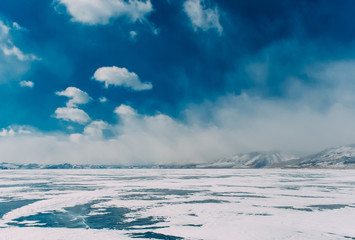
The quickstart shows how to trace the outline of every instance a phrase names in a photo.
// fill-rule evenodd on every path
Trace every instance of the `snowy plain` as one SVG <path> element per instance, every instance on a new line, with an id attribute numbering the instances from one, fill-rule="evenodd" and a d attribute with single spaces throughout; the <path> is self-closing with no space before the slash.
<path id="1" fill-rule="evenodd" d="M 45 239 L 144 239 L 189 239 L 194 240 L 259 239 L 355 239 L 355 170 L 286 170 L 264 169 L 253 170 L 225 169 L 116 169 L 89 170 L 0 170 L 0 240 Z"/>

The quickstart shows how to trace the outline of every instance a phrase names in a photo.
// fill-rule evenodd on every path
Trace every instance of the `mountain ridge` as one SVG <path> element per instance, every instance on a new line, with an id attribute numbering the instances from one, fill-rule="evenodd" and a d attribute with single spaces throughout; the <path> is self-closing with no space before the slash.
<path id="1" fill-rule="evenodd" d="M 304 157 L 298 158 L 292 155 L 283 153 L 278 151 L 266 151 L 243 153 L 237 154 L 233 156 L 218 159 L 212 162 L 206 163 L 174 164 L 168 164 L 126 165 L 109 165 L 73 164 L 69 163 L 55 164 L 37 164 L 33 163 L 29 164 L 0 163 L 0 170 L 13 169 L 118 169 L 123 168 L 127 169 L 134 168 L 174 169 L 192 169 L 196 168 L 209 169 L 246 169 L 277 168 L 285 169 L 292 168 L 306 169 L 311 168 L 336 169 L 355 169 L 355 144 L 347 145 L 325 149 L 317 153 L 311 154 Z"/>
<path id="2" fill-rule="evenodd" d="M 342 168 L 340 169 L 347 168 L 355 168 L 355 146 L 353 143 L 352 145 L 348 145 L 336 147 L 329 148 L 321 151 L 317 153 L 306 156 L 301 158 L 283 162 L 276 164 L 270 167 L 289 168 Z"/>

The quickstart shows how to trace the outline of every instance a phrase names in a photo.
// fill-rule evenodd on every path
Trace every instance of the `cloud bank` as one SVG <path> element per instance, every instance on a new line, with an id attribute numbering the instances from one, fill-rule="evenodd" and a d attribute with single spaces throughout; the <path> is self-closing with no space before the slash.
<path id="1" fill-rule="evenodd" d="M 71 134 L 43 134 L 39 132 L 34 132 L 29 135 L 10 136 L 10 130 L 3 131 L 0 140 L 0 149 L 3 161 L 18 162 L 20 158 L 30 162 L 56 163 L 61 162 L 103 164 L 121 164 L 125 165 L 138 164 L 191 163 L 210 161 L 237 153 L 261 150 L 282 150 L 287 152 L 305 154 L 333 146 L 354 143 L 355 119 L 355 97 L 351 90 L 355 87 L 353 81 L 355 74 L 355 61 L 340 61 L 313 65 L 305 70 L 305 75 L 322 85 L 321 89 L 302 84 L 301 80 L 294 79 L 292 91 L 287 93 L 288 98 L 284 99 L 273 98 L 269 99 L 257 97 L 248 92 L 238 95 L 231 94 L 221 97 L 215 101 L 191 106 L 184 110 L 184 120 L 178 120 L 161 113 L 150 115 L 140 113 L 129 105 L 119 105 L 114 111 L 117 117 L 117 122 L 111 124 L 101 120 L 90 121 L 90 118 L 78 109 L 63 108 L 57 111 L 58 117 L 83 124 L 87 124 L 82 132 Z M 316 100 L 331 102 L 328 106 L 320 108 L 318 104 L 313 104 Z M 15 151 L 14 146 L 21 146 L 21 151 Z"/>

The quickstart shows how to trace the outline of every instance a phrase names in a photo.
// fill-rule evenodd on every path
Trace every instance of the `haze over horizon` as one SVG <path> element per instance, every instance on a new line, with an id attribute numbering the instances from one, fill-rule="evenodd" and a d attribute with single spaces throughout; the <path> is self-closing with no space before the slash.
<path id="1" fill-rule="evenodd" d="M 66 162 L 76 164 L 148 164 L 205 162 L 243 152 L 276 150 L 304 155 L 335 146 L 355 144 L 355 22 L 355 3 L 351 0 L 337 2 L 328 0 L 268 1 L 186 0 L 177 1 L 133 0 L 39 0 L 34 2 L 20 0 L 1 3 L 0 11 L 0 162 L 53 164 Z"/>

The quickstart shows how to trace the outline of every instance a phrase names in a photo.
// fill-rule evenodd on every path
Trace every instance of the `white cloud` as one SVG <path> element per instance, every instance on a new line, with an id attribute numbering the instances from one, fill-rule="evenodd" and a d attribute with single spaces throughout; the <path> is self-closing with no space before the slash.
<path id="1" fill-rule="evenodd" d="M 28 70 L 33 60 L 41 60 L 33 54 L 26 54 L 13 42 L 17 39 L 13 39 L 13 32 L 23 30 L 19 25 L 15 23 L 11 24 L 7 24 L 8 21 L 4 21 L 0 20 L 0 83 L 7 82 L 21 78 Z"/>
<path id="2" fill-rule="evenodd" d="M 25 126 L 21 126 L 13 125 L 15 126 L 10 126 L 6 128 L 2 128 L 0 132 L 0 137 L 7 137 L 16 136 L 20 135 L 31 134 L 32 132 L 29 127 Z"/>
<path id="3" fill-rule="evenodd" d="M 0 20 L 0 40 L 1 42 L 5 41 L 5 43 L 8 39 L 9 35 L 10 27 L 4 24 L 5 23 Z"/>
<path id="4" fill-rule="evenodd" d="M 2 137 L 9 136 L 14 136 L 15 134 L 14 130 L 11 128 L 8 129 L 2 128 L 0 132 L 0 136 Z"/>
<path id="5" fill-rule="evenodd" d="M 20 82 L 19 81 L 19 85 L 22 87 L 34 88 L 32 87 L 34 87 L 34 83 L 32 81 L 28 81 L 24 80 Z"/>
<path id="6" fill-rule="evenodd" d="M 84 135 L 94 140 L 100 140 L 104 137 L 103 130 L 110 129 L 111 127 L 109 124 L 101 120 L 97 120 L 99 121 L 92 121 L 89 125 L 85 127 L 84 131 Z"/>
<path id="7" fill-rule="evenodd" d="M 135 41 L 138 34 L 136 31 L 131 31 L 129 32 L 130 36 L 130 39 L 134 41 Z"/>
<path id="8" fill-rule="evenodd" d="M 6 57 L 7 56 L 15 56 L 18 60 L 23 61 L 34 60 L 38 60 L 40 59 L 36 56 L 32 54 L 25 54 L 16 46 L 14 44 L 11 39 L 10 32 L 10 30 L 20 30 L 18 24 L 14 23 L 12 27 L 8 26 L 2 22 L 0 19 L 0 49 Z"/>
<path id="9" fill-rule="evenodd" d="M 20 26 L 17 22 L 13 22 L 12 27 L 17 30 L 24 30 L 24 28 Z"/>
<path id="10" fill-rule="evenodd" d="M 122 17 L 127 17 L 130 21 L 134 22 L 143 20 L 147 15 L 153 11 L 153 7 L 150 0 L 145 1 L 133 0 L 123 1 L 125 0 L 56 0 L 56 2 L 65 5 L 68 13 L 72 16 L 72 20 L 76 22 L 81 22 L 81 23 L 90 25 L 107 24 L 112 19 Z"/>
<path id="11" fill-rule="evenodd" d="M 99 101 L 102 103 L 104 103 L 108 101 L 106 97 L 103 96 L 99 98 Z"/>
<path id="12" fill-rule="evenodd" d="M 69 87 L 65 89 L 67 90 L 56 92 L 56 95 L 61 96 L 65 96 L 69 98 L 69 100 L 66 105 L 67 105 L 68 108 L 76 107 L 81 104 L 85 104 L 89 102 L 91 99 L 91 97 L 85 92 L 75 87 Z"/>
<path id="13" fill-rule="evenodd" d="M 129 72 L 126 68 L 119 68 L 115 66 L 111 67 L 102 67 L 96 70 L 94 74 L 93 79 L 105 83 L 105 87 L 108 88 L 109 86 L 110 85 L 126 87 L 136 91 L 149 90 L 153 87 L 151 83 L 149 82 L 141 82 L 137 74 L 133 72 Z"/>
<path id="14" fill-rule="evenodd" d="M 93 121 L 88 124 L 84 129 L 83 133 L 75 133 L 70 135 L 69 138 L 70 141 L 78 144 L 87 143 L 92 141 L 93 142 L 103 141 L 105 137 L 104 131 L 112 131 L 112 126 L 106 122 L 105 122 L 101 120 L 96 120 L 98 121 Z"/>
<path id="15" fill-rule="evenodd" d="M 136 115 L 136 111 L 131 107 L 127 105 L 123 104 L 122 104 L 113 111 L 118 115 L 122 117 L 132 116 Z"/>
<path id="16" fill-rule="evenodd" d="M 76 108 L 66 107 L 62 107 L 64 108 L 57 108 L 55 111 L 55 118 L 60 119 L 64 119 L 62 120 L 76 122 L 80 124 L 85 124 L 92 120 L 90 119 L 88 114 L 84 111 L 80 109 Z"/>
<path id="17" fill-rule="evenodd" d="M 1 47 L 1 49 L 6 56 L 13 56 L 17 57 L 18 60 L 22 61 L 35 60 L 39 60 L 39 58 L 32 54 L 24 54 L 18 47 L 14 46 L 12 42 L 8 40 L 7 44 L 3 44 Z"/>
<path id="18" fill-rule="evenodd" d="M 206 31 L 210 29 L 216 29 L 220 34 L 224 31 L 220 23 L 219 18 L 219 11 L 217 7 L 213 9 L 207 7 L 204 0 L 187 0 L 184 4 L 184 10 L 190 19 L 195 31 L 199 29 Z"/>

